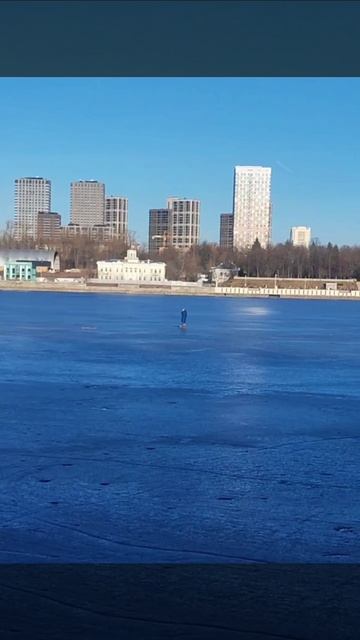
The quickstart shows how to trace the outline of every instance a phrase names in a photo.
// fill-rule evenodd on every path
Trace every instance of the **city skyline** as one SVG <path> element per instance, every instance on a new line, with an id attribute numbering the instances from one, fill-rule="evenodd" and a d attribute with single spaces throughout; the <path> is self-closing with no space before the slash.
<path id="1" fill-rule="evenodd" d="M 62 214 L 50 212 L 52 192 L 52 180 L 39 176 L 15 178 L 14 217 L 5 222 L 12 226 L 18 238 L 28 236 L 37 238 L 38 215 L 45 214 L 51 217 L 58 216 L 59 220 L 55 223 L 55 227 L 71 230 L 71 227 L 78 227 L 77 233 L 91 232 L 91 228 L 108 227 L 108 233 L 99 234 L 98 237 L 128 237 L 129 232 L 128 221 L 128 198 L 124 196 L 106 195 L 106 185 L 96 179 L 71 181 L 70 185 L 70 212 L 67 220 L 61 224 Z M 232 213 L 219 215 L 218 239 L 209 241 L 224 247 L 244 248 L 252 246 L 256 238 L 263 247 L 278 243 L 273 241 L 272 234 L 271 167 L 251 166 L 242 166 L 236 165 L 233 169 L 233 206 Z M 236 193 L 239 171 L 247 174 L 249 170 L 260 175 L 265 172 L 269 176 L 259 181 L 269 183 L 265 189 L 268 193 L 268 213 L 262 221 L 267 229 L 262 231 L 260 226 L 256 232 L 252 219 L 254 212 L 254 201 L 248 208 L 247 215 L 240 221 L 239 210 L 235 216 L 238 197 Z M 164 245 L 164 240 L 151 243 L 152 214 L 167 211 L 169 216 L 175 202 L 179 201 L 181 208 L 185 202 L 194 203 L 188 210 L 195 212 L 195 218 L 190 220 L 190 238 L 182 237 L 182 231 L 178 240 L 174 242 L 174 236 L 179 232 L 174 228 L 170 232 L 170 218 L 166 225 L 166 236 L 173 239 L 168 243 L 176 248 L 185 248 L 202 242 L 201 236 L 200 215 L 201 200 L 170 195 L 167 199 L 167 209 L 149 209 L 148 218 L 147 241 L 138 241 L 135 234 L 134 240 L 154 249 L 156 243 L 157 249 Z M 250 225 L 253 229 L 253 239 L 242 242 L 234 238 L 234 219 L 238 218 L 238 227 L 244 230 Z M 48 191 L 48 200 L 47 207 L 43 202 L 43 193 L 39 193 L 39 183 L 42 189 L 45 184 Z M 250 191 L 256 186 L 252 179 L 260 177 L 250 175 Z M 303 226 L 292 226 L 290 230 L 290 242 L 293 229 L 308 229 Z M 34 201 L 46 211 L 38 211 Z M 31 226 L 24 220 L 29 218 L 28 208 L 30 212 Z M 241 197 L 250 196 L 246 188 Z M 227 241 L 222 240 L 222 234 L 227 235 Z M 21 211 L 21 201 L 24 209 L 24 202 L 26 211 Z M 53 222 L 49 225 L 50 218 L 47 223 L 48 231 Z M 154 228 L 158 227 L 159 221 L 155 221 Z M 33 192 L 29 192 L 28 182 Z M 228 226 L 231 219 L 231 232 Z M 279 242 L 286 242 L 285 238 Z M 5 229 L 0 227 L 0 232 Z"/>
<path id="2" fill-rule="evenodd" d="M 148 235 L 147 242 L 140 242 L 128 229 L 128 198 L 124 196 L 106 195 L 106 184 L 93 179 L 70 182 L 70 210 L 69 221 L 62 224 L 61 214 L 50 211 L 52 182 L 46 178 L 37 176 L 15 178 L 14 217 L 8 221 L 17 238 L 29 237 L 46 239 L 60 234 L 61 229 L 71 235 L 84 234 L 97 239 L 126 238 L 132 237 L 136 243 L 146 245 L 151 253 L 167 246 L 172 246 L 177 249 L 185 249 L 202 242 L 200 235 L 200 219 L 201 201 L 196 199 L 176 196 L 167 197 L 166 208 L 148 209 Z M 218 241 L 210 241 L 225 248 L 249 249 L 257 240 L 264 249 L 268 246 L 278 244 L 272 237 L 271 167 L 236 165 L 233 170 L 233 212 L 219 215 Z M 310 227 L 298 225 L 290 228 L 290 237 L 279 242 L 290 242 L 295 245 L 309 247 L 312 240 L 319 243 L 319 238 L 312 236 Z M 38 233 L 39 224 L 43 233 Z"/>
<path id="3" fill-rule="evenodd" d="M 0 224 L 3 229 L 6 222 L 13 219 L 13 180 L 22 175 L 45 175 L 52 183 L 52 209 L 60 213 L 64 224 L 70 221 L 69 184 L 78 179 L 95 179 L 106 184 L 106 192 L 124 195 L 129 199 L 129 228 L 140 242 L 147 243 L 149 209 L 159 207 L 171 193 L 185 193 L 201 202 L 201 241 L 218 242 L 220 213 L 232 210 L 232 170 L 235 165 L 259 165 L 272 167 L 273 243 L 287 241 L 290 227 L 298 225 L 311 226 L 313 235 L 325 243 L 351 244 L 360 242 L 360 190 L 357 177 L 360 169 L 356 141 L 360 125 L 357 115 L 360 104 L 360 80 L 356 78 L 305 79 L 181 78 L 8 79 L 0 80 L 3 97 L 0 108 L 3 155 L 0 161 Z M 193 98 L 188 104 L 179 99 L 186 90 Z M 48 101 L 41 100 L 45 90 Z"/>

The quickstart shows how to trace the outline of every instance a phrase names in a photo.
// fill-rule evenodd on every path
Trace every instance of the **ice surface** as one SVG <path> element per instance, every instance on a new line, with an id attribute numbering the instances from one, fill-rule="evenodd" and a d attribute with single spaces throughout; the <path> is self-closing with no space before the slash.
<path id="1" fill-rule="evenodd" d="M 360 338 L 360 306 L 357 302 L 150 296 L 1 292 L 0 297 L 0 423 L 1 427 L 0 508 L 1 525 L 0 562 L 360 562 L 359 452 Z M 188 311 L 188 331 L 179 331 L 180 311 L 185 306 Z"/>

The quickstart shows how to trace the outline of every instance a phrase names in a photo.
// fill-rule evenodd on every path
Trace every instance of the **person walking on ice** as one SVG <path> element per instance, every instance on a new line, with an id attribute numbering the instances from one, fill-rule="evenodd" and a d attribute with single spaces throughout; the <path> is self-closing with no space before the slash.
<path id="1" fill-rule="evenodd" d="M 185 308 L 181 310 L 181 327 L 186 326 L 187 314 L 187 312 Z"/>

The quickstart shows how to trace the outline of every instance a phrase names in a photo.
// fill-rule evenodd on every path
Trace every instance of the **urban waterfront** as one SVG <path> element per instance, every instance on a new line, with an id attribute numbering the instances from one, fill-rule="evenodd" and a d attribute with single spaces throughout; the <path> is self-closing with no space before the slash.
<path id="1" fill-rule="evenodd" d="M 360 511 L 356 494 L 360 479 L 357 448 L 360 384 L 359 305 L 338 301 L 142 296 L 4 291 L 0 293 L 1 381 L 0 411 L 2 431 L 1 462 L 1 562 L 360 562 Z M 180 311 L 185 305 L 188 312 L 188 331 L 179 330 Z"/>

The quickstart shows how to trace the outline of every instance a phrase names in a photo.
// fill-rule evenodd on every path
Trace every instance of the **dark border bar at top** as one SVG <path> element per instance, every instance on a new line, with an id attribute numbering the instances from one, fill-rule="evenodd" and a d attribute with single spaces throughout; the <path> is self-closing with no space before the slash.
<path id="1" fill-rule="evenodd" d="M 0 0 L 0 75 L 5 76 L 303 76 L 360 76 L 360 3 L 354 0 L 101 0 Z"/>

